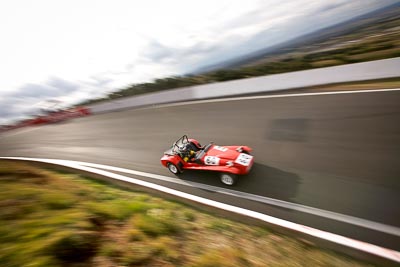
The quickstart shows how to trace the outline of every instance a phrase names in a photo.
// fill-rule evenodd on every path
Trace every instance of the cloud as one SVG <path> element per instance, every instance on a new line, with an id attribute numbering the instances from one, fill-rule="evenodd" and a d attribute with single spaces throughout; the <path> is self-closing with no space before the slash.
<path id="1" fill-rule="evenodd" d="M 192 69 L 197 67 L 201 61 L 207 58 L 213 57 L 222 52 L 221 49 L 224 49 L 224 47 L 213 42 L 201 41 L 192 45 L 176 48 L 165 45 L 152 39 L 146 47 L 141 55 L 141 60 L 137 62 L 134 66 L 128 64 L 127 68 L 135 74 L 142 72 L 146 69 L 154 68 L 159 73 L 164 73 L 164 75 L 181 75 L 187 73 Z M 149 78 L 160 78 L 160 75 L 155 76 L 149 75 Z"/>
<path id="2" fill-rule="evenodd" d="M 29 98 L 43 98 L 59 96 L 59 95 L 63 93 L 57 88 L 55 88 L 46 84 L 35 84 L 29 83 L 24 85 L 17 90 L 11 94 L 11 97 L 18 98 L 18 99 Z"/>
<path id="3" fill-rule="evenodd" d="M 0 99 L 0 125 L 9 123 L 15 120 L 16 120 L 28 117 L 38 112 L 39 112 L 39 108 L 32 105 L 27 104 L 25 100 L 19 99 Z"/>
<path id="4" fill-rule="evenodd" d="M 79 85 L 70 81 L 67 81 L 57 77 L 51 77 L 47 83 L 47 85 L 48 85 L 54 88 L 58 88 L 60 91 L 67 92 L 71 92 L 79 89 Z"/>
<path id="5" fill-rule="evenodd" d="M 4 119 L 5 118 L 14 115 L 18 114 L 20 111 L 19 109 L 15 110 L 16 106 L 15 107 L 15 103 L 11 103 L 3 101 L 0 101 L 0 118 Z"/>
<path id="6" fill-rule="evenodd" d="M 92 75 L 90 78 L 92 80 L 88 81 L 89 84 L 96 85 L 100 87 L 106 86 L 107 85 L 111 83 L 112 83 L 113 80 L 109 78 L 107 78 L 103 76 Z"/>
<path id="7" fill-rule="evenodd" d="M 315 13 L 321 13 L 319 12 L 323 13 L 328 11 L 332 11 L 333 10 L 341 7 L 347 4 L 343 2 L 341 3 L 335 3 L 329 4 L 325 6 L 323 6 L 317 10 L 316 11 Z"/>
<path id="8" fill-rule="evenodd" d="M 28 83 L 22 86 L 16 90 L 8 94 L 8 98 L 25 99 L 25 98 L 30 99 L 41 99 L 52 98 L 62 96 L 73 92 L 80 89 L 80 85 L 76 83 L 70 82 L 57 77 L 52 77 L 43 83 Z"/>
<path id="9" fill-rule="evenodd" d="M 48 105 L 48 101 L 56 100 L 60 101 L 60 107 L 64 107 L 69 106 L 90 98 L 102 96 L 113 89 L 107 86 L 113 80 L 102 77 L 93 76 L 90 80 L 86 81 L 75 82 L 69 81 L 54 76 L 42 83 L 28 83 L 23 85 L 16 90 L 2 95 L 0 99 L 0 124 L 4 124 L 17 119 L 20 119 L 39 114 L 42 108 Z"/>
<path id="10" fill-rule="evenodd" d="M 155 40 L 151 40 L 147 46 L 145 51 L 142 54 L 143 57 L 155 62 L 160 62 L 164 60 L 165 59 L 172 58 L 177 51 L 178 50 L 161 44 L 159 41 Z"/>

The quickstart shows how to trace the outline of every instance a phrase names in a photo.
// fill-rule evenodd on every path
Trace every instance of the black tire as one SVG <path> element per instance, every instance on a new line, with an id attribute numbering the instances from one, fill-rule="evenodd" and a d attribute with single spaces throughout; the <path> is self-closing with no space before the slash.
<path id="1" fill-rule="evenodd" d="M 236 184 L 237 180 L 237 175 L 229 173 L 221 173 L 220 175 L 220 179 L 222 183 L 226 185 L 231 186 L 235 184 Z"/>
<path id="2" fill-rule="evenodd" d="M 180 174 L 181 172 L 181 170 L 175 165 L 171 163 L 168 163 L 167 166 L 168 170 L 172 173 L 176 175 Z"/>

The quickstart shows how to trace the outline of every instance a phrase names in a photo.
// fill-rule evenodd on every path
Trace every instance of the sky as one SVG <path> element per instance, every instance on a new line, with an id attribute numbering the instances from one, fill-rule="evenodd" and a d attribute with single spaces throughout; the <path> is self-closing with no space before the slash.
<path id="1" fill-rule="evenodd" d="M 103 96 L 108 93 L 135 83 L 149 82 L 153 79 L 185 74 L 204 66 L 210 65 L 258 50 L 352 18 L 398 1 L 394 0 L 253 0 L 135 0 L 5 0 L 0 2 L 0 125 L 35 114 L 40 108 L 48 105 L 49 101 L 57 100 L 65 106 L 75 104 L 85 100 Z"/>

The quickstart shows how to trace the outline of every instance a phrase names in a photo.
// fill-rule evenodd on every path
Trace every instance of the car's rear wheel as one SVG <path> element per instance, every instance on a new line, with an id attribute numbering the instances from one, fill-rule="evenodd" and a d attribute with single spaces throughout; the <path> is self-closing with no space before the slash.
<path id="1" fill-rule="evenodd" d="M 221 173 L 220 177 L 221 181 L 223 184 L 231 186 L 235 184 L 237 180 L 237 175 L 232 174 L 228 173 Z"/>
<path id="2" fill-rule="evenodd" d="M 167 167 L 171 173 L 172 173 L 176 175 L 180 173 L 181 173 L 181 172 L 177 166 L 171 163 L 169 163 L 168 162 Z"/>

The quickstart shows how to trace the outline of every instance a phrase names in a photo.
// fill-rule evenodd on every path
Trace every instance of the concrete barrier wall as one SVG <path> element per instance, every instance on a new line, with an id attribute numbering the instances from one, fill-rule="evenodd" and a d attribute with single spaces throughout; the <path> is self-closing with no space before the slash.
<path id="1" fill-rule="evenodd" d="M 89 107 L 93 113 L 98 113 L 112 111 L 122 109 L 160 104 L 193 100 L 198 100 L 219 97 L 226 97 L 254 93 L 261 93 L 312 86 L 326 84 L 376 79 L 396 77 L 400 77 L 400 58 L 394 58 L 382 60 L 374 61 L 324 68 L 293 72 L 238 80 L 187 87 L 142 95 L 129 97 L 98 104 L 90 105 Z"/>

